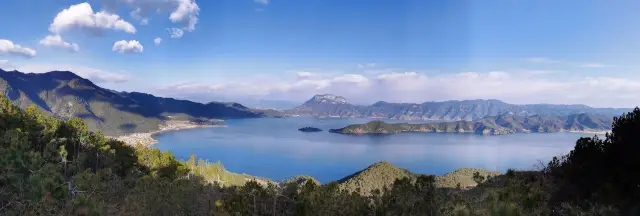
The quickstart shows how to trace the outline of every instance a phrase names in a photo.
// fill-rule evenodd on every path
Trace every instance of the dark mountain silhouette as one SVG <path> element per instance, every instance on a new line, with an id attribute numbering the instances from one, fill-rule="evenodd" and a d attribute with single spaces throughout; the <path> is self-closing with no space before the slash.
<path id="1" fill-rule="evenodd" d="M 16 71 L 8 72 L 0 69 L 0 90 L 17 105 L 24 107 L 34 104 L 40 109 L 54 116 L 62 118 L 77 117 L 82 118 L 91 130 L 99 130 L 108 135 L 118 135 L 135 132 L 146 132 L 157 130 L 160 124 L 169 119 L 181 120 L 208 119 L 251 118 L 278 115 L 277 112 L 250 109 L 240 104 L 232 103 L 213 102 L 205 104 L 185 100 L 157 97 L 150 94 L 134 92 L 118 92 L 100 87 L 88 80 L 68 71 L 54 71 L 46 73 L 24 73 Z"/>

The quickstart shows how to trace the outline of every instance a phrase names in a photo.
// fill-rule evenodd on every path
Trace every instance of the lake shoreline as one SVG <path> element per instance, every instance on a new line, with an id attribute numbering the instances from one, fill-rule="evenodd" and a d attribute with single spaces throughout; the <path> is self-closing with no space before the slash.
<path id="1" fill-rule="evenodd" d="M 566 133 L 580 133 L 589 134 L 602 135 L 606 135 L 607 133 L 611 133 L 611 130 L 607 130 L 609 131 L 566 131 Z"/>
<path id="2" fill-rule="evenodd" d="M 444 132 L 422 131 L 411 131 L 389 132 L 382 133 L 370 132 L 360 132 L 350 133 L 334 132 L 338 129 L 331 129 L 327 132 L 336 134 L 347 135 L 388 135 L 410 133 L 421 133 L 428 134 L 426 133 L 435 134 L 469 134 L 483 136 L 505 136 L 519 134 L 543 134 L 566 133 L 576 133 L 587 134 L 602 135 L 606 135 L 607 133 L 611 133 L 611 131 L 595 131 L 589 130 L 583 131 L 575 130 L 569 131 L 547 132 L 519 132 L 504 134 L 486 134 L 471 132 Z"/>
<path id="3" fill-rule="evenodd" d="M 145 133 L 134 133 L 118 137 L 114 137 L 114 139 L 121 141 L 129 145 L 134 146 L 140 144 L 147 148 L 148 148 L 159 142 L 155 138 L 155 136 L 166 133 L 171 132 L 186 130 L 201 128 L 226 127 L 225 123 L 219 124 L 198 124 L 193 122 L 187 121 L 168 121 L 163 125 L 161 126 L 159 130 L 154 131 Z"/>

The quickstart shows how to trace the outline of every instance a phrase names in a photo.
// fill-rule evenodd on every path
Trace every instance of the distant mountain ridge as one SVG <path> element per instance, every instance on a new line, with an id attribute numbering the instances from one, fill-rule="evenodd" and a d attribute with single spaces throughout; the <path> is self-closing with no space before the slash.
<path id="1" fill-rule="evenodd" d="M 631 110 L 631 108 L 595 108 L 584 105 L 529 104 L 523 105 L 509 104 L 502 101 L 493 99 L 485 100 L 468 100 L 456 101 L 456 100 L 437 102 L 427 102 L 419 104 L 413 103 L 393 103 L 380 101 L 368 106 L 350 104 L 345 98 L 333 95 L 317 95 L 301 105 L 284 112 L 290 115 L 304 115 L 322 117 L 361 117 L 386 118 L 404 120 L 442 120 L 446 121 L 473 120 L 478 120 L 490 116 L 495 116 L 507 114 L 511 114 L 519 116 L 532 116 L 536 115 L 551 116 L 563 116 L 582 113 L 588 113 L 611 116 L 616 116 Z"/>
<path id="2" fill-rule="evenodd" d="M 423 132 L 446 133 L 471 133 L 487 135 L 500 135 L 518 133 L 543 133 L 566 132 L 599 132 L 611 130 L 613 119 L 606 116 L 586 113 L 563 116 L 543 116 L 539 115 L 529 116 L 520 116 L 509 114 L 486 117 L 480 120 L 471 121 L 439 122 L 433 123 L 415 124 L 401 123 L 389 124 L 379 120 L 375 120 L 365 124 L 354 124 L 338 129 L 332 129 L 328 132 L 346 134 L 385 134 L 407 132 Z"/>
<path id="3" fill-rule="evenodd" d="M 277 114 L 269 111 L 254 110 L 237 103 L 229 103 L 213 102 L 205 104 L 185 100 L 157 97 L 150 94 L 134 92 L 119 92 L 99 87 L 92 82 L 68 71 L 54 71 L 46 73 L 24 73 L 16 71 L 8 72 L 0 69 L 0 91 L 17 105 L 23 108 L 30 105 L 34 104 L 40 109 L 54 116 L 62 118 L 78 117 L 84 120 L 90 130 L 94 131 L 98 130 L 107 135 L 113 136 L 137 132 L 148 132 L 157 130 L 162 123 L 168 120 L 219 119 L 240 118 L 251 118 L 262 117 Z"/>

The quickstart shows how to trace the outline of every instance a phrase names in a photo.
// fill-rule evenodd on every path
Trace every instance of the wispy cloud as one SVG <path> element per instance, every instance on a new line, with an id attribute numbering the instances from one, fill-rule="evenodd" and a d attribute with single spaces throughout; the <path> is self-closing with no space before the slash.
<path id="1" fill-rule="evenodd" d="M 579 62 L 565 61 L 552 59 L 544 57 L 532 57 L 534 58 L 529 58 L 525 59 L 526 61 L 534 63 L 557 63 L 563 65 L 575 67 L 586 68 L 604 68 L 613 67 L 614 65 L 607 64 L 599 62 Z"/>
<path id="2" fill-rule="evenodd" d="M 268 5 L 269 4 L 269 0 L 254 0 L 254 2 L 265 5 Z"/>
<path id="3" fill-rule="evenodd" d="M 182 38 L 183 34 L 184 36 L 184 31 L 182 29 L 176 28 L 169 28 L 165 30 L 167 30 L 170 36 L 170 38 L 175 39 Z"/>
<path id="4" fill-rule="evenodd" d="M 123 5 L 133 9 L 130 13 L 130 16 L 135 19 L 140 21 L 142 25 L 148 24 L 149 20 L 147 15 L 153 12 L 158 13 L 169 13 L 169 19 L 171 22 L 183 25 L 182 29 L 183 29 L 189 32 L 194 31 L 199 20 L 200 7 L 198 5 L 195 0 L 103 0 L 102 2 L 109 12 L 117 11 L 119 6 Z"/>
<path id="5" fill-rule="evenodd" d="M 536 63 L 558 63 L 562 61 L 557 60 L 553 60 L 549 58 L 543 57 L 533 57 L 525 59 L 526 61 Z"/>
<path id="6" fill-rule="evenodd" d="M 377 65 L 377 63 L 371 62 L 367 63 L 361 63 L 356 65 L 357 68 L 362 69 L 371 68 L 375 68 Z"/>
<path id="7" fill-rule="evenodd" d="M 548 74 L 557 73 L 557 71 L 547 70 L 527 70 L 524 72 L 530 74 L 535 75 L 539 75 Z"/>
<path id="8" fill-rule="evenodd" d="M 591 63 L 583 63 L 578 65 L 579 67 L 586 68 L 602 68 L 613 67 L 613 65 L 604 64 L 602 63 L 593 62 Z"/>

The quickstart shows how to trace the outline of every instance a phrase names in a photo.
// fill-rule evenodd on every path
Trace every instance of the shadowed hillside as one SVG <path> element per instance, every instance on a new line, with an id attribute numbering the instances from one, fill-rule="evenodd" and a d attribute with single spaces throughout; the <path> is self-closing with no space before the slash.
<path id="1" fill-rule="evenodd" d="M 236 103 L 226 103 L 214 102 L 203 104 L 189 101 L 158 97 L 149 94 L 133 92 L 118 92 L 102 88 L 87 80 L 67 71 L 54 71 L 40 74 L 30 73 L 23 73 L 15 71 L 9 72 L 0 70 L 0 91 L 21 108 L 33 104 L 42 110 L 56 117 L 64 118 L 75 117 L 83 119 L 91 131 L 99 131 L 112 136 L 136 132 L 150 132 L 158 129 L 160 124 L 169 119 L 181 120 L 249 118 L 277 115 L 277 111 L 267 111 L 253 110 Z"/>

